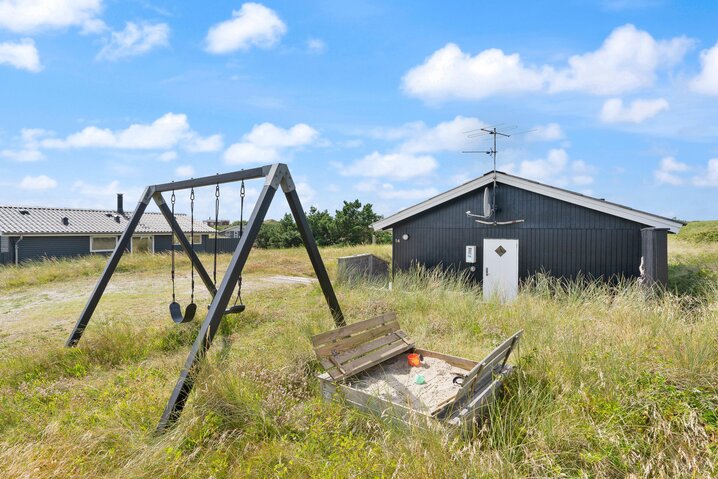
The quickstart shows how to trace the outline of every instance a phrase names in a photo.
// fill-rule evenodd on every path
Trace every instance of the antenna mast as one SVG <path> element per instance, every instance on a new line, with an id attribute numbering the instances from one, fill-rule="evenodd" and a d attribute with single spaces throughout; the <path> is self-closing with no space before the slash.
<path id="1" fill-rule="evenodd" d="M 524 222 L 523 219 L 500 222 L 496 220 L 497 206 L 496 208 L 497 175 L 497 136 L 509 138 L 511 134 L 500 132 L 495 126 L 490 128 L 481 128 L 477 130 L 473 130 L 465 133 L 474 133 L 469 135 L 470 138 L 487 134 L 493 136 L 493 147 L 489 150 L 470 150 L 462 151 L 462 153 L 482 153 L 491 155 L 493 162 L 493 189 L 491 211 L 488 217 L 494 217 L 494 221 L 485 221 L 481 219 L 474 219 L 478 223 L 496 226 L 501 225 L 514 224 Z M 477 215 L 467 211 L 467 216 L 477 218 L 487 218 L 487 216 Z M 516 128 L 513 126 L 508 128 L 511 129 Z"/>

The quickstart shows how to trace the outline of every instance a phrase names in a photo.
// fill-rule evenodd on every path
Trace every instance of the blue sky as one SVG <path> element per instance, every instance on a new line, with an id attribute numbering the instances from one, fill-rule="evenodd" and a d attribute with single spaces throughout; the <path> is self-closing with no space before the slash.
<path id="1" fill-rule="evenodd" d="M 468 137 L 465 131 L 496 124 L 518 134 L 499 143 L 499 169 L 659 214 L 687 219 L 709 219 L 718 217 L 718 7 L 711 1 L 626 0 L 545 2 L 414 2 L 328 1 L 243 3 L 222 1 L 204 2 L 69 0 L 0 0 L 0 204 L 112 207 L 115 192 L 124 192 L 132 204 L 144 185 L 238 169 L 278 161 L 289 163 L 305 207 L 339 208 L 342 200 L 358 198 L 386 215 L 485 173 L 491 168 L 489 156 L 461 154 L 462 149 L 487 149 L 486 139 Z M 222 216 L 236 218 L 238 187 L 225 187 Z M 213 208 L 213 191 L 199 191 L 198 214 L 208 216 Z M 269 211 L 274 218 L 287 210 L 282 200 Z M 262 185 L 248 184 L 250 201 Z"/>

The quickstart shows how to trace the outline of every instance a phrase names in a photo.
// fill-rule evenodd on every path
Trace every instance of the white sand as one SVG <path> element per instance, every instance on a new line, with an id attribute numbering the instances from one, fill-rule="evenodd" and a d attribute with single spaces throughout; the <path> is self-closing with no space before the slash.
<path id="1" fill-rule="evenodd" d="M 409 367 L 407 359 L 408 353 L 403 353 L 361 373 L 350 381 L 350 386 L 382 399 L 410 407 L 415 410 L 430 412 L 438 405 L 453 397 L 459 389 L 458 385 L 453 384 L 454 373 L 465 374 L 466 370 L 451 365 L 441 359 L 425 357 L 420 367 Z M 415 381 L 418 374 L 423 375 L 427 383 L 418 386 Z"/>

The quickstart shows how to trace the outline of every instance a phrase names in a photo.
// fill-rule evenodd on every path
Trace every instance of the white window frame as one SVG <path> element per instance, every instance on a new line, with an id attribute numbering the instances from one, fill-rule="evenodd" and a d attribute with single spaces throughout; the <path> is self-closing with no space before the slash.
<path id="1" fill-rule="evenodd" d="M 119 237 L 115 235 L 95 235 L 89 237 L 90 245 L 90 253 L 102 253 L 113 252 L 117 246 L 119 239 Z M 112 238 L 115 240 L 115 246 L 111 249 L 93 249 L 93 245 L 94 239 L 99 239 L 101 238 L 103 239 Z"/>
<path id="2" fill-rule="evenodd" d="M 143 238 L 150 238 L 151 240 L 151 253 L 155 254 L 155 236 L 153 235 L 133 235 L 132 239 L 130 242 L 130 253 L 134 252 L 133 249 L 133 240 L 136 238 L 140 239 Z"/>
<path id="3" fill-rule="evenodd" d="M 194 233 L 194 237 L 191 238 L 191 242 L 192 240 L 194 245 L 202 245 L 203 243 L 203 237 L 204 233 Z M 173 243 L 172 244 L 176 246 L 179 246 L 180 244 L 175 234 L 172 234 L 172 239 Z M 187 233 L 185 233 L 185 236 L 191 236 Z"/>

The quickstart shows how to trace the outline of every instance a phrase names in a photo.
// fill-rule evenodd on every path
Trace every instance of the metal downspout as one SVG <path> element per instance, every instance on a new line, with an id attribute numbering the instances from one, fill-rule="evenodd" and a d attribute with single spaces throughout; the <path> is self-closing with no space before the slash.
<path id="1" fill-rule="evenodd" d="M 19 265 L 19 244 L 24 238 L 25 237 L 21 235 L 15 243 L 14 247 L 15 253 L 15 265 Z"/>

